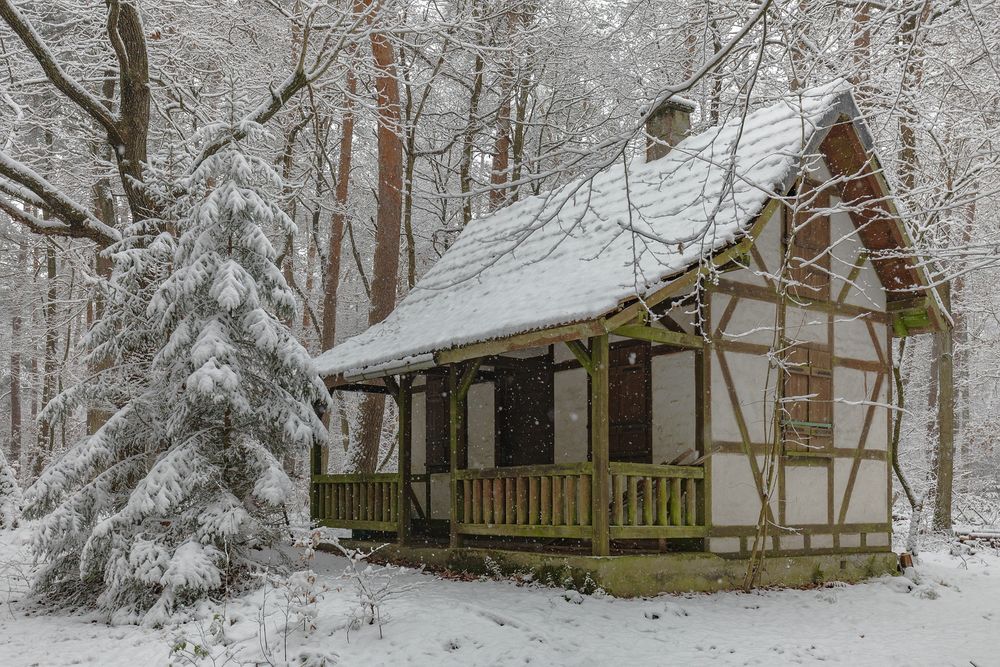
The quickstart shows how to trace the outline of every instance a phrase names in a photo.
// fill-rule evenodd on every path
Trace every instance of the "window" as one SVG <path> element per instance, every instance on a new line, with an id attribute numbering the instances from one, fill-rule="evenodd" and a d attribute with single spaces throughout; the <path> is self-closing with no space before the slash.
<path id="1" fill-rule="evenodd" d="M 832 447 L 832 355 L 827 347 L 814 344 L 794 344 L 789 347 L 786 354 L 782 424 L 785 451 L 790 453 L 803 452 L 828 452 Z"/>
<path id="2" fill-rule="evenodd" d="M 789 263 L 787 275 L 790 282 L 789 292 L 792 296 L 803 299 L 828 301 L 830 297 L 830 220 L 828 215 L 817 215 L 817 211 L 828 209 L 830 205 L 830 197 L 827 191 L 816 192 L 813 186 L 806 184 L 800 199 L 803 209 L 794 214 L 794 221 L 789 209 L 785 209 L 785 241 L 789 248 Z"/>

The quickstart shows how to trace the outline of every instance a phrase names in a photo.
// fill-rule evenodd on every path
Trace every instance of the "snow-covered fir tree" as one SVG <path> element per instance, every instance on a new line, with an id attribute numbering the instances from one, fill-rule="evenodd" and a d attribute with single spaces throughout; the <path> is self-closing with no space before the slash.
<path id="1" fill-rule="evenodd" d="M 8 529 L 16 526 L 20 515 L 23 502 L 22 492 L 14 470 L 1 449 L 0 452 L 0 529 Z"/>
<path id="2" fill-rule="evenodd" d="M 28 515 L 42 517 L 34 546 L 44 564 L 36 590 L 83 602 L 94 601 L 115 618 L 160 622 L 181 605 L 216 591 L 236 588 L 253 568 L 252 549 L 272 542 L 281 533 L 285 506 L 294 488 L 280 461 L 326 436 L 313 405 L 329 400 L 308 354 L 282 322 L 293 318 L 297 304 L 276 263 L 276 253 L 264 230 L 288 235 L 295 226 L 270 197 L 280 189 L 280 178 L 266 162 L 243 148 L 263 132 L 257 126 L 246 126 L 247 140 L 231 142 L 203 162 L 173 190 L 187 193 L 175 204 L 176 219 L 159 227 L 176 228 L 177 242 L 166 230 L 115 255 L 121 298 L 108 319 L 90 338 L 91 350 L 114 356 L 119 364 L 153 346 L 155 353 L 134 368 L 140 387 L 94 436 L 82 440 L 29 489 Z M 133 341 L 134 351 L 120 349 L 107 330 L 114 325 L 135 326 L 133 337 L 156 340 Z M 135 295 L 148 288 L 148 281 L 157 284 L 143 313 L 137 319 Z M 163 271 L 168 247 L 173 270 L 160 281 L 149 281 L 149 274 Z M 64 409 L 80 399 L 69 395 L 57 407 Z"/>

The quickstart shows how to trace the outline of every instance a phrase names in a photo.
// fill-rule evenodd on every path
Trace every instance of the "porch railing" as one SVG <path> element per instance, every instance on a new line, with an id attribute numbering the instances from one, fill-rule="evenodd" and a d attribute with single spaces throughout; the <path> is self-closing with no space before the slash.
<path id="1" fill-rule="evenodd" d="M 313 488 L 312 505 L 314 519 L 323 526 L 364 530 L 395 531 L 398 527 L 398 501 L 399 475 L 395 473 L 314 475 L 312 479 Z"/>
<path id="2" fill-rule="evenodd" d="M 589 461 L 581 463 L 459 470 L 455 474 L 457 485 L 457 532 L 466 535 L 589 539 L 593 536 L 591 495 L 593 465 Z M 707 531 L 699 515 L 704 493 L 704 468 L 697 466 L 679 466 L 612 462 L 609 466 L 610 480 L 609 539 L 659 539 L 703 537 Z M 373 474 L 313 475 L 312 516 L 323 526 L 393 532 L 399 528 L 399 475 L 395 473 Z"/>
<path id="3" fill-rule="evenodd" d="M 613 462 L 609 464 L 612 490 L 611 497 L 611 516 L 609 532 L 611 539 L 671 538 L 699 537 L 705 534 L 704 527 L 698 525 L 698 501 L 704 481 L 704 468 L 693 466 L 680 466 Z"/>
<path id="4" fill-rule="evenodd" d="M 591 513 L 591 485 L 592 463 L 583 463 L 460 470 L 457 474 L 460 492 L 458 532 L 463 534 L 508 536 L 581 538 L 590 535 Z"/>

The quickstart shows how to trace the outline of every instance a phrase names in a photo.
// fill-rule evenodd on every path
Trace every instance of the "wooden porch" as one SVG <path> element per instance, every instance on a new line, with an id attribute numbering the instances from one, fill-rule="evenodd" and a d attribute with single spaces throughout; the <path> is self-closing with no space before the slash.
<path id="1" fill-rule="evenodd" d="M 400 472 L 365 474 L 321 474 L 321 456 L 314 454 L 311 490 L 311 518 L 321 526 L 395 535 L 398 544 L 447 532 L 449 548 L 463 547 L 466 540 L 480 545 L 486 541 L 499 542 L 506 548 L 570 548 L 602 557 L 626 549 L 633 553 L 673 550 L 702 551 L 708 527 L 705 468 L 701 466 L 615 460 L 609 443 L 612 429 L 609 413 L 609 373 L 612 352 L 608 334 L 564 342 L 588 378 L 588 461 L 478 467 L 467 464 L 466 402 L 470 387 L 483 376 L 482 365 L 497 367 L 492 357 L 471 358 L 431 370 L 446 388 L 447 467 L 413 475 L 411 419 L 414 373 L 382 378 L 383 387 L 352 385 L 351 390 L 381 391 L 394 397 L 399 412 L 398 459 Z M 658 342 L 695 352 L 699 375 L 702 364 L 701 339 L 639 325 L 617 333 L 630 339 L 669 338 Z M 439 491 L 446 479 L 448 486 L 448 519 L 430 519 L 432 480 Z M 700 423 L 696 440 L 702 442 Z"/>
<path id="2" fill-rule="evenodd" d="M 459 535 L 538 539 L 570 539 L 594 542 L 595 526 L 607 525 L 607 540 L 668 540 L 706 537 L 706 527 L 698 515 L 698 507 L 703 498 L 704 470 L 701 466 L 681 466 L 611 462 L 608 469 L 611 491 L 605 521 L 594 521 L 592 497 L 593 463 L 583 463 L 458 470 L 454 476 L 458 493 L 455 500 L 458 521 L 453 531 Z M 411 512 L 402 512 L 404 484 L 399 473 L 318 475 L 312 481 L 312 515 L 318 525 L 362 531 L 374 531 L 406 536 L 413 533 Z M 405 500 L 423 513 L 414 493 Z M 410 483 L 423 483 L 426 476 L 414 476 Z"/>

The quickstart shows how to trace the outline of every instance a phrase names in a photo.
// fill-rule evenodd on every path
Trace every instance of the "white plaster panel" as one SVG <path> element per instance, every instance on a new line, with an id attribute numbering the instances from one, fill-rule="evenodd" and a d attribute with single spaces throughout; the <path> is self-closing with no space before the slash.
<path id="1" fill-rule="evenodd" d="M 676 306 L 666 313 L 684 332 L 691 334 L 695 334 L 695 325 L 697 317 L 697 305 L 693 304 L 681 305 Z"/>
<path id="2" fill-rule="evenodd" d="M 713 553 L 736 553 L 740 551 L 740 538 L 736 537 L 712 537 L 709 541 L 709 550 Z"/>
<path id="3" fill-rule="evenodd" d="M 468 408 L 468 468 L 494 468 L 495 413 L 494 400 L 495 393 L 493 383 L 478 383 L 470 387 L 467 400 Z"/>
<path id="4" fill-rule="evenodd" d="M 747 427 L 751 442 L 765 442 L 773 409 L 775 373 L 768 373 L 768 361 L 766 357 L 729 351 L 724 353 Z M 741 437 L 735 414 L 716 354 L 712 354 L 712 435 L 714 440 L 731 441 L 740 441 Z"/>
<path id="5" fill-rule="evenodd" d="M 800 534 L 788 534 L 779 536 L 779 548 L 782 550 L 800 550 L 804 548 L 804 536 Z"/>
<path id="6" fill-rule="evenodd" d="M 872 400 L 872 392 L 878 374 L 837 366 L 834 370 L 834 395 L 837 399 L 833 406 L 834 432 L 835 446 L 839 448 L 854 448 L 858 446 L 868 405 L 862 403 Z M 876 406 L 866 441 L 865 448 L 873 450 L 886 450 L 888 437 L 886 421 L 888 409 Z M 888 384 L 884 381 L 879 393 L 875 398 L 876 402 L 884 404 L 888 397 Z"/>
<path id="7" fill-rule="evenodd" d="M 810 536 L 810 548 L 815 549 L 828 549 L 833 548 L 834 545 L 833 534 L 815 534 Z"/>
<path id="8" fill-rule="evenodd" d="M 553 352 L 554 363 L 560 363 L 568 361 L 575 360 L 576 358 L 565 343 L 558 343 L 553 346 L 554 354 Z"/>
<path id="9" fill-rule="evenodd" d="M 733 282 L 763 287 L 767 287 L 767 281 L 758 269 L 756 263 L 751 259 L 747 268 L 741 268 L 729 270 L 723 273 L 722 277 L 727 280 Z"/>
<path id="10" fill-rule="evenodd" d="M 848 212 L 839 211 L 830 215 L 831 225 L 831 271 L 833 275 L 831 285 L 833 298 L 838 297 L 859 253 L 864 247 Z M 866 260 L 861 271 L 847 293 L 846 303 L 881 311 L 885 310 L 885 291 L 870 260 Z M 836 197 L 831 197 L 831 209 L 841 205 L 841 200 Z"/>
<path id="11" fill-rule="evenodd" d="M 436 473 L 431 475 L 431 499 L 430 510 L 432 519 L 450 519 L 450 473 Z"/>
<path id="12" fill-rule="evenodd" d="M 878 347 L 877 349 L 865 321 L 855 318 L 848 318 L 844 316 L 836 316 L 834 326 L 834 355 L 839 357 L 875 361 L 879 360 L 878 349 L 884 350 L 885 328 L 880 324 L 874 324 Z"/>
<path id="13" fill-rule="evenodd" d="M 412 395 L 411 414 L 411 469 L 413 473 L 423 473 L 426 468 L 426 401 L 424 393 L 416 393 Z"/>
<path id="14" fill-rule="evenodd" d="M 785 516 L 787 524 L 793 526 L 811 524 L 826 524 L 828 520 L 827 504 L 828 472 L 825 467 L 809 466 L 785 466 Z"/>
<path id="15" fill-rule="evenodd" d="M 588 440 L 587 426 L 588 422 L 587 376 L 585 369 L 579 368 L 556 373 L 554 379 L 555 408 L 554 441 L 554 463 L 582 462 L 587 460 Z"/>
<path id="16" fill-rule="evenodd" d="M 735 341 L 765 345 L 771 345 L 774 341 L 774 330 L 776 318 L 776 305 L 772 303 L 748 299 L 740 299 L 735 308 L 723 333 L 726 339 Z M 716 297 L 713 297 L 713 322 L 717 323 L 730 299 L 727 295 L 721 308 L 716 309 L 715 304 Z"/>
<path id="17" fill-rule="evenodd" d="M 866 536 L 866 542 L 867 546 L 878 547 L 888 547 L 890 544 L 890 538 L 888 533 L 868 533 Z"/>
<path id="18" fill-rule="evenodd" d="M 886 461 L 861 460 L 846 518 L 846 523 L 878 523 L 885 522 L 887 517 L 887 478 Z"/>
<path id="19" fill-rule="evenodd" d="M 809 342 L 827 345 L 829 341 L 828 332 L 828 316 L 826 312 L 805 309 L 789 305 L 786 309 L 786 337 L 792 340 L 800 342 Z"/>
<path id="20" fill-rule="evenodd" d="M 778 272 L 783 261 L 781 245 L 781 218 L 780 207 L 769 218 L 757 238 L 755 245 L 764 262 L 767 271 L 773 275 Z"/>
<path id="21" fill-rule="evenodd" d="M 860 534 L 852 533 L 854 534 L 840 534 L 840 546 L 844 548 L 859 547 L 860 545 Z"/>
<path id="22" fill-rule="evenodd" d="M 761 506 L 750 463 L 744 454 L 717 454 L 713 455 L 711 468 L 712 482 L 712 523 L 717 526 L 738 525 L 757 525 Z M 763 466 L 763 459 L 758 456 L 758 465 Z"/>
<path id="23" fill-rule="evenodd" d="M 690 352 L 654 356 L 651 363 L 652 379 L 652 459 L 655 464 L 669 462 L 685 450 L 695 449 L 696 426 L 694 381 L 695 365 L 695 354 Z"/>

